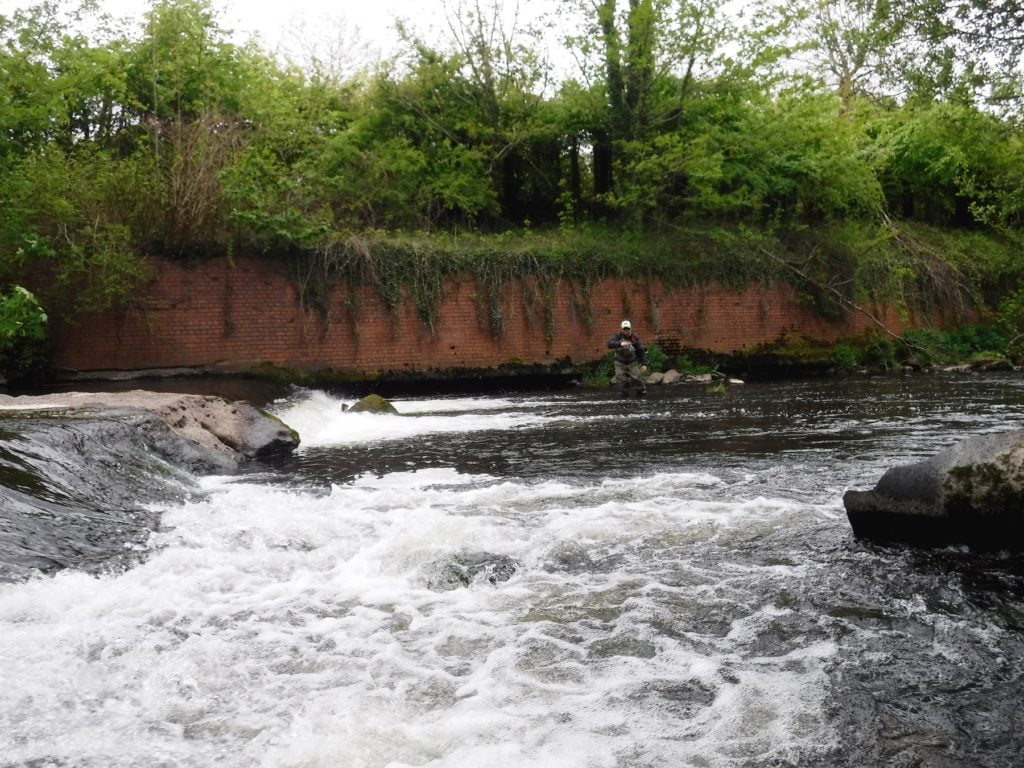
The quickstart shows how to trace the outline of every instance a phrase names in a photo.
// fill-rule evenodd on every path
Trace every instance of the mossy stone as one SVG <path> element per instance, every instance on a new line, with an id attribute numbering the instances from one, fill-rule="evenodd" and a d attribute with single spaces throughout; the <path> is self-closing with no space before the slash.
<path id="1" fill-rule="evenodd" d="M 387 400 L 380 396 L 375 394 L 369 394 L 358 401 L 348 411 L 353 412 L 382 413 L 399 414 L 398 410 Z"/>

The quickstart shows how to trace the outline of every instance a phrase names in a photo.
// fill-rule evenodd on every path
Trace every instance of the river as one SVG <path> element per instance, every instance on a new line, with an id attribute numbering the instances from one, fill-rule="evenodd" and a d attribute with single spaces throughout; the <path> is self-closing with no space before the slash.
<path id="1" fill-rule="evenodd" d="M 929 375 L 738 384 L 722 394 L 691 386 L 652 388 L 646 400 L 617 400 L 609 392 L 575 391 L 393 398 L 401 417 L 344 412 L 353 396 L 294 388 L 268 407 L 302 434 L 302 448 L 289 459 L 232 476 L 173 478 L 187 493 L 144 505 L 158 529 L 124 544 L 140 556 L 104 570 L 76 568 L 0 585 L 0 767 L 256 766 L 319 768 L 576 768 L 933 767 L 1010 768 L 1023 765 L 1024 564 L 1014 555 L 879 546 L 853 539 L 840 499 L 846 488 L 871 488 L 887 467 L 920 459 L 969 435 L 1017 428 L 1024 413 L 1024 380 L 1014 375 Z"/>

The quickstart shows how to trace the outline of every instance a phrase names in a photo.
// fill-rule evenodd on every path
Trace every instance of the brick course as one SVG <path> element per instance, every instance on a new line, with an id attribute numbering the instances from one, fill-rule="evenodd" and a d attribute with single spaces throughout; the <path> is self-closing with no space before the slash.
<path id="1" fill-rule="evenodd" d="M 554 287 L 553 339 L 545 341 L 545 308 L 542 301 L 529 302 L 522 285 L 508 284 L 501 295 L 505 332 L 494 337 L 482 289 L 470 280 L 450 280 L 445 286 L 434 333 L 430 332 L 407 297 L 393 313 L 387 309 L 374 288 L 339 285 L 331 294 L 327 314 L 300 307 L 298 290 L 285 273 L 266 262 L 244 258 L 208 260 L 192 268 L 164 260 L 154 261 L 154 280 L 137 308 L 82 317 L 73 322 L 56 318 L 52 331 L 57 366 L 80 371 L 136 370 L 184 367 L 213 367 L 236 371 L 263 364 L 315 370 L 330 369 L 342 374 L 404 373 L 491 368 L 505 363 L 546 364 L 569 360 L 577 364 L 598 360 L 606 354 L 605 341 L 627 316 L 646 343 L 657 342 L 667 349 L 694 348 L 729 354 L 791 334 L 831 341 L 876 327 L 868 317 L 854 312 L 838 321 L 827 321 L 802 304 L 789 284 L 754 285 L 737 292 L 715 284 L 681 289 L 621 280 L 606 280 L 593 287 L 589 303 L 580 300 L 580 291 L 566 282 Z M 895 334 L 920 322 L 902 317 L 893 308 L 871 310 Z"/>

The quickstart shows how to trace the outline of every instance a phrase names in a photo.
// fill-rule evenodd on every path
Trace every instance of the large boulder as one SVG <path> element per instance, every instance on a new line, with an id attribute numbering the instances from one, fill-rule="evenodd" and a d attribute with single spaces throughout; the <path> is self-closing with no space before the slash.
<path id="1" fill-rule="evenodd" d="M 159 524 L 160 514 L 152 504 L 183 500 L 192 489 L 197 475 L 235 472 L 247 460 L 267 458 L 298 446 L 298 435 L 274 417 L 245 402 L 233 402 L 214 397 L 138 391 L 121 393 L 74 393 L 0 398 L 0 583 L 73 567 L 97 574 L 129 567 L 145 558 L 150 534 Z"/>
<path id="2" fill-rule="evenodd" d="M 889 468 L 872 491 L 848 491 L 842 498 L 855 536 L 876 540 L 902 542 L 930 546 L 959 543 L 982 549 L 1024 550 L 1024 430 L 996 434 L 975 436 L 942 451 L 922 462 Z"/>
<path id="3" fill-rule="evenodd" d="M 519 568 L 519 562 L 508 556 L 484 552 L 463 552 L 454 554 L 448 558 L 428 563 L 423 569 L 423 579 L 428 589 L 440 592 L 486 583 L 493 586 L 509 580 Z"/>
<path id="4" fill-rule="evenodd" d="M 11 397 L 0 394 L 0 409 L 48 411 L 70 409 L 76 410 L 141 411 L 155 413 L 175 433 L 200 446 L 215 462 L 228 466 L 250 459 L 264 459 L 291 451 L 299 445 L 299 434 L 273 416 L 243 401 L 229 401 L 219 397 L 133 390 L 119 393 L 94 393 L 74 392 L 49 395 Z"/>
<path id="5" fill-rule="evenodd" d="M 377 394 L 369 394 L 364 397 L 351 406 L 350 411 L 354 413 L 358 412 L 375 413 L 398 414 L 398 410 L 389 401 Z"/>

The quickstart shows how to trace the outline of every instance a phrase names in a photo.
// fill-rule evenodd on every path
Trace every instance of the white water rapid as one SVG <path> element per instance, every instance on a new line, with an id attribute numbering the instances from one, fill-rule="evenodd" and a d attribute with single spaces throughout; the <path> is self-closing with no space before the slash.
<path id="1" fill-rule="evenodd" d="M 784 537 L 793 528 L 846 532 L 837 486 L 811 493 L 767 494 L 758 472 L 688 467 L 629 467 L 607 477 L 465 472 L 451 466 L 420 467 L 411 459 L 406 471 L 361 472 L 348 482 L 325 484 L 267 474 L 204 478 L 190 502 L 162 507 L 162 526 L 150 539 L 151 556 L 131 570 L 98 578 L 71 570 L 22 583 L 0 585 L 0 766 L 80 768 L 254 766 L 318 768 L 587 768 L 812 765 L 837 747 L 826 713 L 829 683 L 826 667 L 838 650 L 827 633 L 807 633 L 791 602 L 822 577 L 822 565 Z M 537 400 L 486 398 L 394 400 L 402 417 L 343 413 L 340 398 L 314 391 L 278 407 L 279 416 L 301 433 L 306 454 L 374 449 L 487 432 L 495 445 L 569 417 Z M 465 553 L 483 553 L 516 566 L 508 580 L 482 578 L 441 590 L 431 576 Z M 572 419 L 615 420 L 607 412 Z"/>

